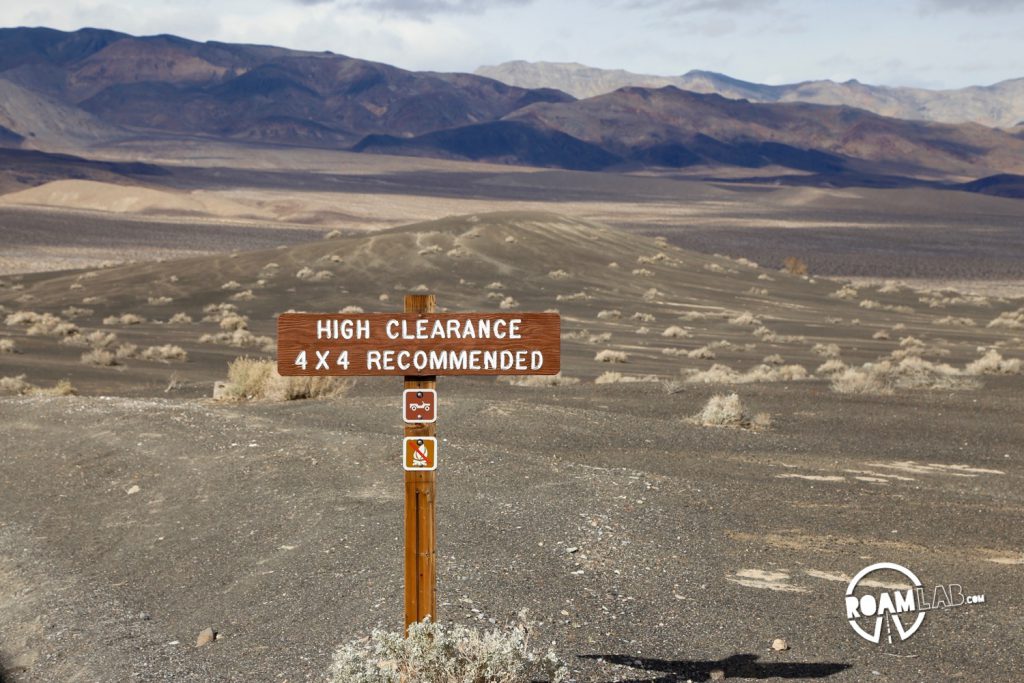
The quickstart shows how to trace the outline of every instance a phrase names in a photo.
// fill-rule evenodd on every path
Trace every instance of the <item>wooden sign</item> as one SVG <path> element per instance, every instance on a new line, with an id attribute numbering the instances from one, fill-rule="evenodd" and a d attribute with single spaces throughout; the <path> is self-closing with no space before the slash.
<path id="1" fill-rule="evenodd" d="M 395 313 L 343 314 L 287 313 L 278 317 L 278 372 L 282 375 L 316 376 L 320 375 L 419 376 L 455 375 L 553 375 L 560 371 L 560 316 L 556 313 Z"/>
<path id="2" fill-rule="evenodd" d="M 357 314 L 288 313 L 278 316 L 277 367 L 282 376 L 398 375 L 404 377 L 403 405 L 404 431 L 402 459 L 405 479 L 404 528 L 404 606 L 406 626 L 429 618 L 437 622 L 436 577 L 436 472 L 438 461 L 436 375 L 551 375 L 560 372 L 560 316 L 556 313 L 436 313 L 434 295 L 409 295 L 405 297 L 405 312 Z"/>
<path id="3" fill-rule="evenodd" d="M 434 423 L 437 419 L 437 395 L 435 390 L 429 389 L 406 389 L 403 393 L 403 418 L 405 423 Z"/>

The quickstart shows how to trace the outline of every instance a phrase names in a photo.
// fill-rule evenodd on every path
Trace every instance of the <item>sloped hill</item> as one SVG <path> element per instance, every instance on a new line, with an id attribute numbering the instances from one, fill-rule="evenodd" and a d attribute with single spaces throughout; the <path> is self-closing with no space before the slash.
<path id="1" fill-rule="evenodd" d="M 0 375 L 25 374 L 38 381 L 67 376 L 85 391 L 144 393 L 161 390 L 170 373 L 204 395 L 230 359 L 243 354 L 272 355 L 276 315 L 286 310 L 337 311 L 353 306 L 366 311 L 400 310 L 404 292 L 436 292 L 441 307 L 451 311 L 557 310 L 562 314 L 564 375 L 591 380 L 609 371 L 635 378 L 650 376 L 678 380 L 719 363 L 741 372 L 767 373 L 766 377 L 810 376 L 825 359 L 838 355 L 848 363 L 871 361 L 901 348 L 901 338 L 914 337 L 952 362 L 965 363 L 978 357 L 978 345 L 1012 340 L 1012 328 L 985 328 L 988 321 L 1017 310 L 1019 303 L 942 293 L 922 293 L 906 288 L 841 288 L 838 283 L 764 270 L 750 263 L 685 251 L 656 240 L 549 213 L 502 213 L 454 217 L 361 236 L 330 239 L 281 249 L 124 266 L 94 271 L 7 277 L 0 291 L 0 303 L 8 314 L 20 310 L 57 315 L 79 326 L 83 334 L 96 329 L 116 334 L 118 343 L 144 348 L 174 343 L 188 352 L 188 362 L 164 363 L 131 355 L 111 368 L 84 364 L 78 359 L 89 344 L 30 334 L 18 322 L 2 329 L 23 353 L 0 355 Z M 766 356 L 802 368 L 781 371 L 761 367 Z M 220 322 L 229 312 L 243 317 L 244 325 Z M 970 327 L 941 321 L 971 319 Z M 124 314 L 140 317 L 125 323 Z"/>

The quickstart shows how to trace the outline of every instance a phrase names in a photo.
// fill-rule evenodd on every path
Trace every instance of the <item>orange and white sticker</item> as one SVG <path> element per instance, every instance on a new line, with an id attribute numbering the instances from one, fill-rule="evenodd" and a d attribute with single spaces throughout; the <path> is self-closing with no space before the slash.
<path id="1" fill-rule="evenodd" d="M 435 470 L 437 466 L 437 442 L 436 437 L 404 437 L 404 471 L 417 471 L 421 470 L 430 471 Z"/>

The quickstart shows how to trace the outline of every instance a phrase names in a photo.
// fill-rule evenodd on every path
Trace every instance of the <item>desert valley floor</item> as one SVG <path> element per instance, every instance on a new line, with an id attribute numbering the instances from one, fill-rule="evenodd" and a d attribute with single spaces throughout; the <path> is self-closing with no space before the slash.
<path id="1" fill-rule="evenodd" d="M 0 565 L 0 681 L 321 681 L 337 645 L 401 623 L 401 498 L 399 380 L 360 378 L 334 398 L 279 402 L 213 401 L 212 388 L 237 356 L 273 358 L 275 315 L 285 311 L 398 311 L 407 292 L 433 292 L 442 310 L 558 311 L 562 317 L 562 374 L 554 380 L 441 379 L 443 459 L 438 478 L 439 618 L 481 625 L 503 624 L 526 607 L 537 621 L 536 643 L 553 643 L 579 681 L 704 681 L 721 668 L 730 680 L 1014 681 L 1023 669 L 1024 374 L 1024 201 L 930 188 L 809 188 L 682 177 L 574 173 L 339 154 L 244 154 L 211 146 L 208 160 L 178 165 L 158 148 L 145 150 L 145 161 L 169 170 L 156 176 L 60 178 L 28 188 L 6 178 L 0 205 Z M 960 584 L 986 604 L 931 612 L 915 637 L 898 644 L 869 645 L 846 624 L 843 593 L 852 574 L 882 560 L 910 567 L 928 584 Z M 736 392 L 750 417 L 733 426 L 707 426 L 701 411 L 712 397 Z M 807 262 L 808 274 L 779 269 L 788 256 Z M 211 626 L 218 641 L 195 649 L 195 635 Z"/>

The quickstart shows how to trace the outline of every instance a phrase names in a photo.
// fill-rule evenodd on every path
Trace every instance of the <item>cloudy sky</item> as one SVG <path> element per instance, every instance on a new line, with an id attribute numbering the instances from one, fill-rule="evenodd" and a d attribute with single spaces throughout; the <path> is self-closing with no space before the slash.
<path id="1" fill-rule="evenodd" d="M 472 71 L 475 67 L 514 59 L 582 62 L 589 65 L 659 74 L 677 74 L 692 69 L 709 69 L 756 82 L 779 83 L 821 78 L 928 87 L 958 87 L 1024 76 L 1024 0 L 616 0 L 36 0 L 0 3 L 0 26 L 26 25 L 73 29 L 89 25 L 138 34 L 171 33 L 194 39 L 273 44 L 296 48 L 332 51 L 413 69 Z"/>

